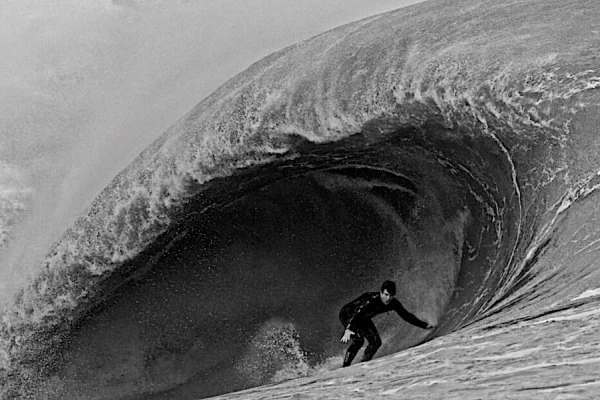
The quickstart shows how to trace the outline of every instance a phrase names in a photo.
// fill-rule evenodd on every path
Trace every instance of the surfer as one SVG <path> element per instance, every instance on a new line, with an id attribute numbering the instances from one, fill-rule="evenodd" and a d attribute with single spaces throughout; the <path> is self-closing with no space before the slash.
<path id="1" fill-rule="evenodd" d="M 389 280 L 382 283 L 381 292 L 369 292 L 365 293 L 351 302 L 342 307 L 340 314 L 340 319 L 345 328 L 345 331 L 340 341 L 346 343 L 352 341 L 344 357 L 343 367 L 349 366 L 359 350 L 363 345 L 366 337 L 368 345 L 364 352 L 362 362 L 371 360 L 382 343 L 376 328 L 371 319 L 373 317 L 379 314 L 393 310 L 402 318 L 413 325 L 417 326 L 424 329 L 432 329 L 434 326 L 417 318 L 417 317 L 405 309 L 399 301 L 394 297 L 396 293 L 396 286 L 394 282 Z"/>

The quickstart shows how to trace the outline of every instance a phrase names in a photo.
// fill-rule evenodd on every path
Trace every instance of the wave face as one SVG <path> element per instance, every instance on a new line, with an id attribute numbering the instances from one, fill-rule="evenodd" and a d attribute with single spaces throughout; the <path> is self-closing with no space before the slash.
<path id="1" fill-rule="evenodd" d="M 599 120 L 600 86 L 599 56 L 600 4 L 569 1 L 479 2 L 463 0 L 425 3 L 343 26 L 263 59 L 219 89 L 181 119 L 112 182 L 50 251 L 39 274 L 4 313 L 1 335 L 2 385 L 5 398 L 198 398 L 322 372 L 339 366 L 344 349 L 338 341 L 342 328 L 336 317 L 341 306 L 365 291 L 377 290 L 384 279 L 397 280 L 401 302 L 419 317 L 438 325 L 432 333 L 409 326 L 394 316 L 375 319 L 385 344 L 378 357 L 412 347 L 410 365 L 443 394 L 451 388 L 459 399 L 474 395 L 503 396 L 525 389 L 528 396 L 593 391 L 597 378 L 569 378 L 581 365 L 596 369 L 598 338 L 585 333 L 599 328 L 600 275 L 594 262 L 598 255 Z M 460 367 L 437 371 L 430 362 L 442 353 Z M 530 371 L 536 387 L 527 387 L 518 371 Z M 418 397 L 422 387 L 413 383 L 402 390 Z M 479 373 L 481 362 L 494 363 L 492 372 Z M 459 382 L 469 376 L 469 387 Z"/>

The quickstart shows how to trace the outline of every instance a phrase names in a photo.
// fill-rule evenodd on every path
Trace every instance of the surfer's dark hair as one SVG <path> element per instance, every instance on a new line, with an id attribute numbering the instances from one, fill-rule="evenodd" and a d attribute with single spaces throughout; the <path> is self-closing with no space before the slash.
<path id="1" fill-rule="evenodd" d="M 382 291 L 387 290 L 390 295 L 395 296 L 396 292 L 396 285 L 393 281 L 387 280 L 385 281 L 384 281 L 381 287 L 381 292 L 384 292 Z"/>

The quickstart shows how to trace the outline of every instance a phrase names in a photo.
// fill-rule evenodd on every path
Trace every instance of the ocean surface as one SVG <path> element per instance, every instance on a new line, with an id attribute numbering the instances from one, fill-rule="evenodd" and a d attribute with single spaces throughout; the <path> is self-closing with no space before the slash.
<path id="1" fill-rule="evenodd" d="M 62 399 L 197 399 L 254 387 L 226 398 L 345 398 L 392 396 L 396 398 L 594 398 L 600 389 L 600 198 L 600 3 L 576 1 L 458 1 L 431 1 L 349 24 L 270 55 L 235 77 L 185 115 L 114 179 L 51 249 L 37 275 L 4 311 L 0 331 L 1 398 Z M 374 319 L 384 343 L 373 362 L 339 370 L 345 346 L 339 343 L 343 328 L 337 319 L 340 307 L 364 292 L 377 290 L 384 279 L 396 280 L 401 304 L 420 318 L 436 325 L 432 332 L 413 327 L 391 313 Z"/>

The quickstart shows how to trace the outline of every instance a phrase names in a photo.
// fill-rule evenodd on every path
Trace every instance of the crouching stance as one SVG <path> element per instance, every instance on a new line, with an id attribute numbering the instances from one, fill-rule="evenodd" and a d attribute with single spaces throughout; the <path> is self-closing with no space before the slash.
<path id="1" fill-rule="evenodd" d="M 362 361 L 368 361 L 372 359 L 382 343 L 376 328 L 371 319 L 375 316 L 382 313 L 393 310 L 402 318 L 413 325 L 417 326 L 424 329 L 430 329 L 434 327 L 428 323 L 420 320 L 414 315 L 406 310 L 398 300 L 394 297 L 396 293 L 396 286 L 394 282 L 390 281 L 385 281 L 382 286 L 380 292 L 369 292 L 365 293 L 353 301 L 345 305 L 340 312 L 340 319 L 345 328 L 345 332 L 340 340 L 344 343 L 352 341 L 344 357 L 343 367 L 349 366 L 364 343 L 365 339 L 368 341 L 368 345 L 364 352 Z"/>

